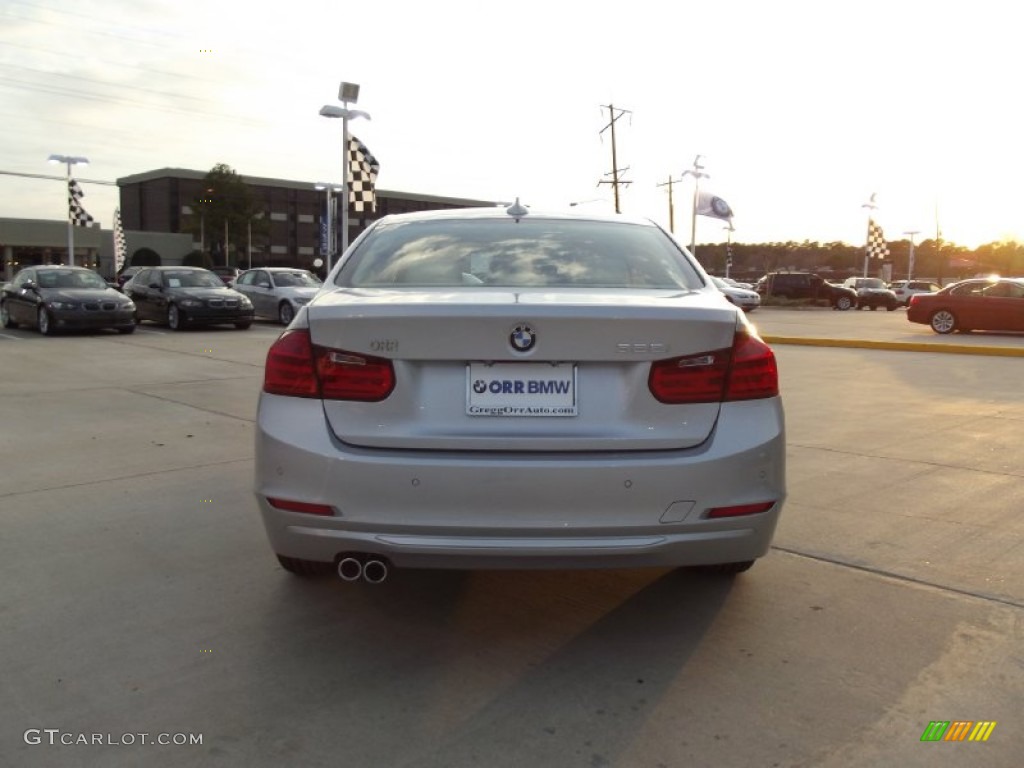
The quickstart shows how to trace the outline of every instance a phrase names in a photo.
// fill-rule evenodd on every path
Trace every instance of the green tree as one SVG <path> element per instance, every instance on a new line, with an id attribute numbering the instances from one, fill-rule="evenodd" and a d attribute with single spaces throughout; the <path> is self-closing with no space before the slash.
<path id="1" fill-rule="evenodd" d="M 206 251 L 211 254 L 214 263 L 221 265 L 231 265 L 229 254 L 231 242 L 236 244 L 236 254 L 242 250 L 237 245 L 245 242 L 251 227 L 252 235 L 265 235 L 269 227 L 268 218 L 250 188 L 230 166 L 221 163 L 214 166 L 203 179 L 202 192 L 194 201 L 192 207 L 195 213 L 189 227 L 193 235 L 198 235 L 202 231 Z"/>

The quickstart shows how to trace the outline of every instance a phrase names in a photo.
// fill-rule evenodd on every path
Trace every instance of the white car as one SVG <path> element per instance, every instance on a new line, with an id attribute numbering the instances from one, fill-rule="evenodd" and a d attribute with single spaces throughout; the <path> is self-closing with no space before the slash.
<path id="1" fill-rule="evenodd" d="M 759 307 L 761 303 L 761 297 L 756 291 L 743 289 L 735 286 L 727 282 L 722 278 L 712 276 L 711 279 L 714 284 L 725 296 L 729 301 L 747 312 L 752 311 Z"/>
<path id="2" fill-rule="evenodd" d="M 925 279 L 926 280 L 906 280 L 894 281 L 890 286 L 902 306 L 909 306 L 911 296 L 920 293 L 935 293 L 942 289 L 937 282 Z"/>
<path id="3" fill-rule="evenodd" d="M 570 568 L 706 566 L 732 574 L 745 570 L 768 551 L 786 494 L 784 418 L 775 356 L 738 308 L 726 302 L 697 261 L 651 220 L 620 216 L 533 213 L 518 203 L 510 207 L 462 209 L 395 215 L 377 220 L 353 243 L 317 295 L 269 349 L 257 414 L 254 489 L 270 544 L 284 569 L 303 576 L 333 570 L 343 579 L 379 582 L 397 568 Z"/>
<path id="4" fill-rule="evenodd" d="M 276 320 L 284 325 L 290 324 L 298 310 L 312 299 L 320 289 L 322 284 L 319 278 L 307 270 L 295 268 L 269 267 L 245 271 L 234 280 L 232 288 L 250 298 L 257 315 Z"/>

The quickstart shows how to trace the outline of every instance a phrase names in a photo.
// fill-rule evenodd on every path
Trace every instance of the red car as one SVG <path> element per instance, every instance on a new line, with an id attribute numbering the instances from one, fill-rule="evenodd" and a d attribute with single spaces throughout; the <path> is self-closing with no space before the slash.
<path id="1" fill-rule="evenodd" d="M 955 331 L 966 332 L 972 330 L 1005 331 L 1024 331 L 1024 278 L 966 279 L 934 293 L 912 295 L 907 314 L 909 322 L 928 324 L 936 333 L 947 334 Z"/>

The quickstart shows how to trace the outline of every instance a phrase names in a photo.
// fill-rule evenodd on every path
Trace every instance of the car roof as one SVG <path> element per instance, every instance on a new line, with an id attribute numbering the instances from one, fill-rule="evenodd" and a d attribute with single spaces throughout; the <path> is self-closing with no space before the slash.
<path id="1" fill-rule="evenodd" d="M 244 272 L 266 271 L 269 272 L 293 272 L 298 271 L 305 272 L 309 272 L 308 268 L 300 267 L 255 267 Z"/>
<path id="2" fill-rule="evenodd" d="M 529 210 L 518 217 L 507 212 L 508 207 L 500 207 L 483 207 L 431 210 L 388 215 L 378 220 L 379 224 L 402 223 L 421 221 L 468 220 L 502 220 L 516 218 L 527 220 L 535 219 L 560 220 L 599 221 L 657 226 L 650 218 L 620 214 L 607 214 L 558 210 Z"/>

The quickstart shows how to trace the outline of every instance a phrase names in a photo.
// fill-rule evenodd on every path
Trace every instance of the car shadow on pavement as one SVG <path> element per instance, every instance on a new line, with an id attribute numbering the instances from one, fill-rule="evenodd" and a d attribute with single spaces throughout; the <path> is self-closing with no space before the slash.
<path id="1" fill-rule="evenodd" d="M 293 722 L 337 706 L 339 691 L 358 691 L 359 714 L 342 728 L 354 734 L 373 723 L 387 722 L 393 738 L 374 755 L 372 763 L 434 765 L 507 764 L 513 753 L 504 753 L 500 744 L 514 743 L 517 764 L 545 764 L 543 742 L 520 744 L 524 732 L 564 743 L 568 737 L 587 750 L 590 764 L 610 766 L 631 741 L 620 735 L 640 730 L 668 687 L 674 685 L 726 603 L 738 579 L 695 571 L 638 569 L 606 571 L 401 571 L 383 584 L 285 580 L 264 620 L 265 643 L 256 664 L 275 669 L 274 678 L 282 681 L 281 703 L 255 696 L 257 709 L 287 706 Z M 273 717 L 268 711 L 252 713 L 255 721 Z M 373 680 L 359 677 L 374 669 Z"/>

